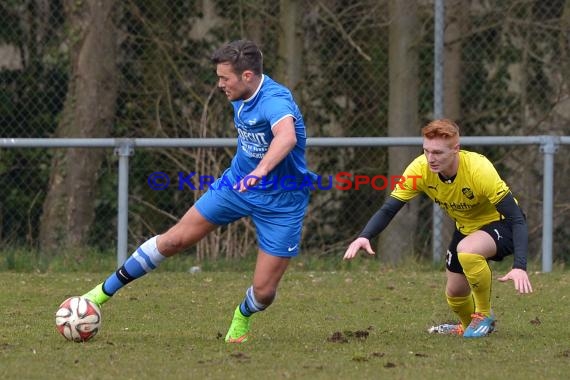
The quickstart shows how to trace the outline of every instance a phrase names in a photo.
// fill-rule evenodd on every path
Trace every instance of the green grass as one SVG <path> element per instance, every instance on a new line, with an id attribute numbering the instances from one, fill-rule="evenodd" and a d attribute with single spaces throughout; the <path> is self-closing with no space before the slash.
<path id="1" fill-rule="evenodd" d="M 195 274 L 159 270 L 127 286 L 102 308 L 103 320 L 102 330 L 93 340 L 85 343 L 68 342 L 55 331 L 54 314 L 59 303 L 69 296 L 83 293 L 101 281 L 108 273 L 0 272 L 0 379 L 384 379 L 560 379 L 567 378 L 570 365 L 570 328 L 566 321 L 570 308 L 570 273 L 560 270 L 547 274 L 531 273 L 535 293 L 523 296 L 517 295 L 512 284 L 494 283 L 493 303 L 498 319 L 498 331 L 487 338 L 470 340 L 457 337 L 428 335 L 426 329 L 433 323 L 452 319 L 443 295 L 444 272 L 417 265 L 396 269 L 361 267 L 311 271 L 299 263 L 293 266 L 283 280 L 275 303 L 265 312 L 254 316 L 252 340 L 242 345 L 227 345 L 223 341 L 233 310 L 252 280 L 250 271 L 205 271 Z M 342 337 L 341 341 L 331 339 L 334 334 Z"/>

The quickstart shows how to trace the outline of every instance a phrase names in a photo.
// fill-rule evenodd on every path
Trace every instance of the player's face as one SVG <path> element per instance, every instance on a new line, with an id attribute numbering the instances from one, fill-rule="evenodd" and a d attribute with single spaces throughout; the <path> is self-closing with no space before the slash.
<path id="1" fill-rule="evenodd" d="M 423 144 L 423 150 L 428 162 L 430 170 L 435 173 L 441 173 L 449 177 L 455 175 L 457 171 L 458 161 L 457 154 L 459 150 L 459 144 L 452 147 L 449 146 L 449 141 L 437 138 L 433 139 L 424 139 Z"/>
<path id="2" fill-rule="evenodd" d="M 218 78 L 218 86 L 227 96 L 228 100 L 232 101 L 242 99 L 246 99 L 252 94 L 245 79 L 247 71 L 240 75 L 236 74 L 230 64 L 226 63 L 221 63 L 217 64 L 216 71 Z"/>

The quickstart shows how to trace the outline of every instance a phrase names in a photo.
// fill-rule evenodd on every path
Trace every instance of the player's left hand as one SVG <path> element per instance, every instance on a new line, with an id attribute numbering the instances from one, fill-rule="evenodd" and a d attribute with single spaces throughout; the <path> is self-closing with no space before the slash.
<path id="1" fill-rule="evenodd" d="M 260 182 L 263 177 L 267 175 L 267 173 L 258 168 L 257 168 L 251 172 L 241 180 L 233 188 L 239 191 L 238 192 L 242 193 L 255 186 Z"/>
<path id="2" fill-rule="evenodd" d="M 237 191 L 241 193 L 244 192 L 250 188 L 255 186 L 259 182 L 261 178 L 259 177 L 255 177 L 251 175 L 248 175 L 238 182 L 234 187 L 234 189 L 239 190 Z"/>
<path id="3" fill-rule="evenodd" d="M 514 268 L 504 276 L 498 279 L 498 280 L 502 282 L 506 282 L 509 280 L 513 280 L 515 288 L 521 294 L 527 293 L 531 293 L 533 290 L 529 279 L 526 271 L 516 268 Z"/>

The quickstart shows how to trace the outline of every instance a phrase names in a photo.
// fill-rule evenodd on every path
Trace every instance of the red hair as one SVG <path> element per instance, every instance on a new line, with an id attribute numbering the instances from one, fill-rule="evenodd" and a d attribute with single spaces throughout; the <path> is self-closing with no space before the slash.
<path id="1" fill-rule="evenodd" d="M 447 140 L 449 141 L 451 146 L 459 145 L 459 136 L 460 138 L 459 128 L 456 123 L 451 120 L 447 119 L 437 119 L 432 121 L 422 128 L 422 134 L 425 139 L 435 139 L 437 138 Z"/>

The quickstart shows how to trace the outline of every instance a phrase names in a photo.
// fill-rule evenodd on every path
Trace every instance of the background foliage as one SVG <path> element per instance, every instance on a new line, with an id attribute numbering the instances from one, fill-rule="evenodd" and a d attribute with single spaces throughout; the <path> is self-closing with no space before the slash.
<path id="1" fill-rule="evenodd" d="M 433 95 L 434 1 L 351 0 L 289 1 L 131 0 L 112 2 L 113 28 L 103 32 L 116 43 L 117 94 L 113 120 L 101 129 L 106 137 L 235 137 L 227 99 L 216 92 L 216 75 L 208 59 L 212 50 L 225 41 L 246 37 L 258 41 L 264 52 L 266 73 L 291 87 L 305 116 L 309 136 L 394 136 L 390 120 L 394 70 L 390 71 L 390 52 L 404 37 L 390 28 L 405 21 L 403 15 L 414 14 L 413 37 L 409 47 L 417 56 L 408 72 L 418 93 L 403 106 L 418 111 L 414 123 L 397 126 L 402 133 L 418 135 L 420 127 L 432 117 Z M 570 135 L 570 102 L 568 95 L 570 1 L 559 0 L 447 0 L 446 7 L 445 116 L 457 119 L 465 135 Z M 7 1 L 0 2 L 0 136 L 5 137 L 73 137 L 81 135 L 82 121 L 71 120 L 72 130 L 62 133 L 62 121 L 66 116 L 66 102 L 78 101 L 70 88 L 79 81 L 77 70 L 90 22 L 76 21 L 97 9 L 97 1 L 39 0 Z M 42 219 L 47 207 L 46 199 L 61 168 L 56 164 L 59 151 L 44 149 L 13 149 L 0 151 L 0 240 L 3 246 L 41 248 L 48 245 L 40 235 L 41 224 L 48 230 L 71 224 L 86 224 L 79 246 L 111 251 L 116 240 L 116 156 L 106 150 L 97 171 L 85 173 L 95 194 L 77 207 L 92 208 L 93 217 L 84 220 Z M 161 170 L 174 178 L 178 172 L 218 175 L 229 162 L 233 149 L 137 149 L 131 161 L 129 229 L 131 247 L 169 227 L 200 196 L 200 191 L 151 190 L 145 181 L 150 173 Z M 358 191 L 321 191 L 313 195 L 303 239 L 304 251 L 314 256 L 339 254 L 381 203 L 386 193 L 366 189 Z M 537 147 L 464 147 L 485 153 L 493 160 L 526 211 L 531 235 L 531 257 L 540 255 L 542 159 Z M 355 148 L 310 148 L 309 160 L 312 170 L 326 176 L 342 171 L 367 175 L 389 174 L 390 154 L 387 149 Z M 255 240 L 251 223 L 246 220 L 218 231 L 190 251 L 200 258 L 241 257 L 252 251 Z M 556 157 L 555 204 L 555 258 L 568 261 L 569 227 L 564 223 L 569 211 L 568 178 L 569 166 L 563 146 Z M 413 254 L 430 256 L 431 203 L 420 199 L 417 213 L 418 223 L 410 235 L 390 237 L 391 251 L 399 252 L 401 242 L 413 236 Z M 102 65 L 110 57 L 102 52 L 97 57 Z M 403 7 L 399 14 L 393 10 L 396 3 Z M 96 88 L 91 95 L 96 98 L 101 90 Z M 71 244 L 63 238 L 61 247 Z"/>

